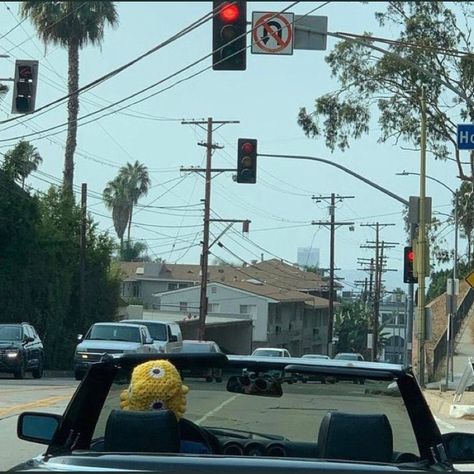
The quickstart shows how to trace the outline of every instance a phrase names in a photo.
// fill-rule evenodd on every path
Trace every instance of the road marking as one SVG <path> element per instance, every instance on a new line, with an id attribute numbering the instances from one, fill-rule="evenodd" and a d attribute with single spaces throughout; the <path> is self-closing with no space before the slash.
<path id="1" fill-rule="evenodd" d="M 234 395 L 228 399 L 217 406 L 217 407 L 210 411 L 205 415 L 195 422 L 198 426 L 199 425 L 210 417 L 217 413 L 219 411 L 228 404 L 237 398 L 238 395 Z"/>
<path id="2" fill-rule="evenodd" d="M 61 401 L 68 400 L 72 397 L 68 396 L 56 396 L 50 397 L 32 402 L 21 404 L 11 406 L 7 408 L 0 408 L 0 417 L 4 417 L 4 416 L 12 414 L 12 413 L 24 411 L 37 408 L 53 405 Z"/>
<path id="3" fill-rule="evenodd" d="M 437 424 L 440 425 L 441 428 L 448 431 L 456 431 L 456 427 L 446 422 L 435 416 L 434 417 L 434 418 Z"/>

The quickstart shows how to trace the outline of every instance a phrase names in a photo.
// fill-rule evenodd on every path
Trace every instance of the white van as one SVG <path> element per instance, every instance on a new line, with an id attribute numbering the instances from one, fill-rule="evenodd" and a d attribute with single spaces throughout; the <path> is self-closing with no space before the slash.
<path id="1" fill-rule="evenodd" d="M 181 330 L 178 323 L 172 322 L 168 322 L 153 320 L 148 320 L 135 319 L 131 320 L 123 320 L 122 323 L 139 324 L 147 327 L 153 340 L 153 344 L 158 352 L 166 353 L 181 352 L 182 346 L 183 346 Z"/>

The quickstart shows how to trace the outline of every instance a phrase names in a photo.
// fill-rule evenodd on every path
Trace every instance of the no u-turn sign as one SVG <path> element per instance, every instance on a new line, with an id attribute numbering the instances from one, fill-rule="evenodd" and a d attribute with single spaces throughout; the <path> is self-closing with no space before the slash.
<path id="1" fill-rule="evenodd" d="M 251 52 L 254 54 L 266 54 L 289 55 L 293 55 L 294 23 L 294 17 L 293 13 L 284 13 L 284 14 L 269 12 L 253 12 L 252 17 L 252 45 Z"/>

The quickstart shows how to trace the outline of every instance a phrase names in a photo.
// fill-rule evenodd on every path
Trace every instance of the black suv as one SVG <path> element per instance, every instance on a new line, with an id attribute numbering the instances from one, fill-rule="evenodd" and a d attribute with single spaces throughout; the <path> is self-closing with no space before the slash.
<path id="1" fill-rule="evenodd" d="M 34 378 L 41 378 L 43 374 L 44 355 L 43 344 L 34 327 L 27 323 L 13 324 L 0 324 L 0 372 L 6 372 L 13 373 L 16 379 L 23 379 L 26 371 L 31 371 Z"/>

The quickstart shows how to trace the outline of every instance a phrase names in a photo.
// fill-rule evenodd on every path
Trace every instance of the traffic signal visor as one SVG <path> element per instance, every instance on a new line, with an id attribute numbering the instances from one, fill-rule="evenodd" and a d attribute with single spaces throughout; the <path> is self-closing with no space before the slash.
<path id="1" fill-rule="evenodd" d="M 404 283 L 417 283 L 418 281 L 417 275 L 415 269 L 415 252 L 411 246 L 409 246 L 404 248 Z"/>
<path id="2" fill-rule="evenodd" d="M 247 26 L 246 9 L 246 1 L 238 0 L 233 1 L 214 1 L 213 4 L 213 70 L 246 70 L 246 30 Z"/>
<path id="3" fill-rule="evenodd" d="M 237 183 L 248 183 L 252 184 L 256 183 L 257 157 L 257 140 L 253 139 L 238 139 L 238 146 L 237 169 Z"/>
<path id="4" fill-rule="evenodd" d="M 13 95 L 12 110 L 12 114 L 24 114 L 34 112 L 35 108 L 36 91 L 37 87 L 38 71 L 38 61 L 34 60 L 17 60 L 15 63 L 15 71 Z"/>

